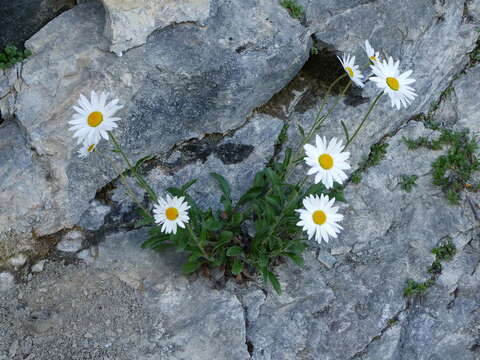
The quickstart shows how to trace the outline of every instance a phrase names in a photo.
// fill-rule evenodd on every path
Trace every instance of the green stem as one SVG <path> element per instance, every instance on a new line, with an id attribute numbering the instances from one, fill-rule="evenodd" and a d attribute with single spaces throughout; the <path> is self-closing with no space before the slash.
<path id="1" fill-rule="evenodd" d="M 367 112 L 359 125 L 352 136 L 348 140 L 344 148 L 343 147 L 343 151 L 349 146 L 358 134 L 361 129 L 365 123 L 371 113 L 382 96 L 384 92 L 381 92 L 375 99 L 370 106 Z"/>
<path id="2" fill-rule="evenodd" d="M 95 152 L 99 154 L 102 158 L 108 162 L 110 162 L 112 166 L 117 173 L 119 173 L 120 179 L 122 183 L 125 187 L 126 191 L 134 202 L 142 209 L 143 209 L 146 214 L 149 214 L 149 212 L 143 205 L 136 196 L 134 192 L 130 186 L 129 186 L 128 182 L 123 174 L 123 172 L 117 168 L 114 162 L 111 158 L 97 150 Z"/>
<path id="3" fill-rule="evenodd" d="M 203 255 L 208 261 L 213 262 L 213 260 L 206 252 L 200 242 L 198 238 L 191 227 L 189 223 L 185 224 L 186 227 L 194 241 L 196 242 L 198 247 L 201 251 Z"/>
<path id="4" fill-rule="evenodd" d="M 326 98 L 324 98 L 324 102 L 321 107 L 315 118 L 315 120 L 307 135 L 302 140 L 297 149 L 294 155 L 290 164 L 296 164 L 302 158 L 303 146 L 310 141 L 315 132 L 324 122 L 332 113 L 339 103 L 352 83 L 350 80 L 337 98 L 333 106 L 329 110 L 325 116 L 321 116 L 325 103 Z M 347 75 L 345 74 L 335 80 L 332 84 L 327 92 L 327 95 L 331 90 L 332 86 Z M 292 174 L 293 170 L 292 168 L 288 169 L 288 167 L 285 178 L 286 180 Z M 288 166 L 291 167 L 291 165 Z"/>
<path id="5" fill-rule="evenodd" d="M 146 191 L 151 201 L 155 203 L 159 201 L 155 192 L 142 176 L 139 175 L 126 155 L 123 151 L 119 143 L 115 137 L 112 132 L 109 131 L 108 134 L 114 145 L 116 150 L 120 154 L 127 165 L 131 173 L 136 180 L 138 185 Z"/>

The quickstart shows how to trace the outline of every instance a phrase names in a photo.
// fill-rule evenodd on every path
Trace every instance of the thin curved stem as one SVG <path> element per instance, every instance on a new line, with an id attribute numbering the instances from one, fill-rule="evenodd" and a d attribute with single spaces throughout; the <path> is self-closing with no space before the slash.
<path id="1" fill-rule="evenodd" d="M 310 141 L 316 130 L 320 129 L 319 128 L 331 114 L 337 106 L 351 85 L 352 83 L 350 80 L 337 98 L 334 104 L 328 111 L 326 115 L 321 116 L 325 103 L 325 97 L 324 102 L 321 107 L 315 118 L 315 120 L 307 135 L 303 138 L 296 151 L 289 166 L 290 169 L 287 168 L 285 179 L 287 179 L 292 174 L 293 170 L 291 167 L 291 164 L 295 164 L 301 159 L 300 155 L 302 152 L 303 146 Z M 330 87 L 326 94 L 328 94 L 335 83 L 344 78 L 347 75 L 345 74 L 340 77 L 336 79 L 334 83 Z"/>
<path id="2" fill-rule="evenodd" d="M 203 255 L 208 261 L 213 262 L 213 260 L 207 253 L 203 247 L 200 243 L 200 241 L 194 232 L 189 223 L 186 223 L 185 225 L 191 236 L 197 244 L 198 247 L 201 251 Z"/>
<path id="3" fill-rule="evenodd" d="M 158 198 L 155 192 L 142 176 L 139 175 L 127 156 L 123 151 L 119 143 L 115 137 L 112 132 L 109 131 L 108 134 L 114 145 L 116 151 L 120 154 L 127 165 L 131 173 L 136 180 L 138 185 L 144 189 L 147 193 L 151 201 L 158 202 Z"/>
<path id="4" fill-rule="evenodd" d="M 362 120 L 360 124 L 357 128 L 354 133 L 348 140 L 344 148 L 343 147 L 343 151 L 349 146 L 358 134 L 361 129 L 365 123 L 369 116 L 384 93 L 382 91 L 375 99 L 370 106 L 367 112 Z"/>
<path id="5" fill-rule="evenodd" d="M 128 182 L 123 174 L 123 172 L 117 168 L 114 162 L 110 157 L 106 155 L 101 153 L 100 151 L 96 150 L 95 152 L 99 154 L 103 159 L 110 163 L 116 172 L 119 173 L 120 179 L 122 183 L 125 187 L 126 191 L 134 202 L 143 210 L 148 214 L 149 212 L 143 205 L 140 201 L 136 196 L 133 190 L 128 183 Z"/>

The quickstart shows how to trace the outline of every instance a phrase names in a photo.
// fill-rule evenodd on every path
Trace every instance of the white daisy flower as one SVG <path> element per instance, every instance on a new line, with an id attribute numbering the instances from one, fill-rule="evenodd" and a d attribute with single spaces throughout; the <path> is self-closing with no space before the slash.
<path id="1" fill-rule="evenodd" d="M 107 103 L 107 99 L 110 94 L 102 92 L 99 96 L 92 90 L 90 102 L 86 97 L 81 94 L 78 103 L 79 106 L 72 106 L 76 112 L 69 124 L 72 125 L 69 130 L 74 132 L 73 136 L 78 138 L 78 143 L 97 144 L 102 136 L 106 140 L 108 140 L 108 132 L 117 127 L 116 121 L 121 119 L 113 116 L 122 106 L 118 105 L 118 98 Z"/>
<path id="2" fill-rule="evenodd" d="M 157 224 L 162 225 L 161 230 L 165 233 L 169 234 L 170 233 L 176 234 L 177 230 L 177 225 L 181 227 L 181 228 L 185 228 L 185 224 L 189 221 L 188 209 L 191 207 L 184 201 L 186 199 L 183 197 L 170 197 L 170 195 L 166 195 L 166 200 L 162 199 L 159 199 L 159 203 L 155 205 L 153 211 L 155 220 Z"/>
<path id="3" fill-rule="evenodd" d="M 366 52 L 369 59 L 373 64 L 378 63 L 376 62 L 380 61 L 380 56 L 379 52 L 376 52 L 370 44 L 368 40 L 366 40 L 365 43 L 365 52 Z"/>
<path id="4" fill-rule="evenodd" d="M 321 194 L 319 198 L 317 195 L 310 195 L 303 200 L 304 209 L 300 209 L 294 210 L 300 214 L 300 220 L 296 225 L 302 227 L 302 230 L 307 232 L 309 239 L 313 238 L 315 235 L 315 239 L 319 244 L 323 239 L 327 244 L 330 237 L 337 238 L 337 235 L 343 228 L 337 223 L 343 220 L 343 215 L 338 213 L 338 207 L 334 207 L 335 199 L 333 198 L 330 200 L 328 196 Z"/>
<path id="5" fill-rule="evenodd" d="M 355 56 L 352 57 L 351 58 L 349 54 L 344 54 L 341 58 L 337 56 L 341 63 L 344 69 L 350 78 L 356 85 L 360 87 L 364 87 L 364 83 L 362 82 L 363 76 L 360 70 L 358 65 L 355 65 Z"/>
<path id="6" fill-rule="evenodd" d="M 93 144 L 89 145 L 85 144 L 77 151 L 79 157 L 83 159 L 87 157 L 90 153 L 94 152 L 96 149 L 97 144 Z"/>
<path id="7" fill-rule="evenodd" d="M 315 183 L 319 183 L 321 181 L 327 189 L 333 187 L 333 182 L 335 181 L 341 184 L 347 179 L 347 176 L 344 171 L 351 168 L 347 161 L 351 153 L 342 151 L 343 149 L 342 141 L 335 138 L 332 138 L 328 144 L 325 137 L 321 138 L 318 134 L 316 137 L 316 146 L 308 144 L 304 145 L 304 149 L 306 154 L 305 162 L 312 168 L 308 171 L 308 175 L 316 174 L 315 179 Z"/>
<path id="8" fill-rule="evenodd" d="M 399 69 L 399 61 L 394 62 L 391 56 L 388 61 L 380 61 L 373 65 L 370 65 L 375 76 L 371 77 L 370 80 L 375 82 L 378 87 L 384 91 L 390 98 L 392 106 L 396 106 L 399 111 L 402 105 L 406 108 L 417 95 L 412 87 L 408 86 L 416 81 L 408 77 L 412 74 L 412 69 L 400 74 Z"/>

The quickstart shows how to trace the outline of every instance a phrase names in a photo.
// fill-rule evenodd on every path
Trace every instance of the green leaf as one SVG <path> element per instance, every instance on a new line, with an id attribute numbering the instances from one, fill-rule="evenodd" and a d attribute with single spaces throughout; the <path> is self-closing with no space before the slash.
<path id="1" fill-rule="evenodd" d="M 241 259 L 236 258 L 235 259 L 232 266 L 232 270 L 231 270 L 233 275 L 237 275 L 241 273 L 243 269 L 243 263 L 239 260 Z"/>
<path id="2" fill-rule="evenodd" d="M 255 186 L 251 188 L 245 193 L 245 194 L 241 196 L 238 202 L 238 206 L 242 205 L 250 201 L 259 197 L 263 191 L 263 186 Z"/>
<path id="3" fill-rule="evenodd" d="M 172 195 L 178 197 L 183 196 L 182 190 L 178 188 L 173 187 L 169 187 L 165 190 L 168 192 Z"/>
<path id="4" fill-rule="evenodd" d="M 233 233 L 229 231 L 223 231 L 220 235 L 219 240 L 215 245 L 212 251 L 213 252 L 215 252 L 217 249 L 230 242 L 233 237 Z"/>
<path id="5" fill-rule="evenodd" d="M 232 240 L 233 236 L 233 233 L 230 231 L 223 231 L 220 235 L 220 240 L 222 243 L 226 243 Z"/>
<path id="6" fill-rule="evenodd" d="M 181 190 L 184 195 L 185 193 L 191 186 L 197 182 L 197 179 L 193 179 L 191 180 L 182 186 Z"/>
<path id="7" fill-rule="evenodd" d="M 270 281 L 273 287 L 277 293 L 278 294 L 280 295 L 281 293 L 281 286 L 277 278 L 272 272 L 268 271 L 267 272 L 268 280 Z"/>
<path id="8" fill-rule="evenodd" d="M 285 152 L 285 155 L 284 160 L 282 164 L 283 170 L 285 171 L 289 165 L 291 160 L 292 154 L 292 148 L 288 147 Z"/>
<path id="9" fill-rule="evenodd" d="M 216 180 L 216 181 L 219 187 L 226 199 L 231 201 L 231 191 L 230 186 L 226 179 L 222 176 L 219 174 L 213 172 L 209 174 Z"/>
<path id="10" fill-rule="evenodd" d="M 150 155 L 143 157 L 138 160 L 137 161 L 133 167 L 134 172 L 135 171 L 139 171 L 138 170 L 143 163 L 149 160 L 154 159 L 154 157 L 153 155 Z"/>
<path id="11" fill-rule="evenodd" d="M 243 252 L 244 252 L 242 248 L 238 246 L 233 246 L 228 249 L 226 253 L 227 256 L 235 256 L 243 254 Z"/>
<path id="12" fill-rule="evenodd" d="M 189 257 L 187 261 L 188 262 L 193 262 L 202 257 L 204 255 L 201 252 L 197 251 L 196 251 L 192 253 Z"/>
<path id="13" fill-rule="evenodd" d="M 141 247 L 145 249 L 148 248 L 152 248 L 156 246 L 156 245 L 164 242 L 168 240 L 169 240 L 170 236 L 168 235 L 150 235 L 148 239 L 142 243 Z"/>
<path id="14" fill-rule="evenodd" d="M 174 245 L 170 243 L 159 243 L 151 247 L 154 250 L 159 252 L 164 251 L 173 247 Z"/>
<path id="15" fill-rule="evenodd" d="M 213 231 L 217 231 L 221 229 L 223 224 L 222 223 L 222 222 L 213 218 L 209 218 L 205 223 L 205 226 L 207 230 Z"/>
<path id="16" fill-rule="evenodd" d="M 304 261 L 303 257 L 298 255 L 294 253 L 292 253 L 288 252 L 290 253 L 285 253 L 285 255 L 289 257 L 295 264 L 299 266 L 303 266 L 304 265 Z"/>
<path id="17" fill-rule="evenodd" d="M 135 229 L 136 228 L 142 227 L 146 225 L 150 225 L 155 223 L 155 220 L 153 216 L 146 212 L 142 209 L 139 209 L 138 211 L 141 217 L 134 225 Z"/>
<path id="18" fill-rule="evenodd" d="M 273 186 L 277 187 L 281 185 L 281 180 L 275 172 L 270 168 L 266 168 L 265 171 L 265 173 L 267 177 L 272 184 Z"/>
<path id="19" fill-rule="evenodd" d="M 297 124 L 297 127 L 302 138 L 305 138 L 305 132 L 303 128 L 300 124 Z"/>
<path id="20" fill-rule="evenodd" d="M 270 205 L 277 210 L 280 210 L 282 207 L 281 203 L 281 199 L 278 196 L 274 195 L 270 195 L 265 197 L 265 201 Z"/>
<path id="21" fill-rule="evenodd" d="M 194 260 L 196 261 L 190 261 L 182 265 L 182 270 L 183 274 L 188 275 L 194 272 L 199 269 L 202 264 L 200 261 Z"/>
<path id="22" fill-rule="evenodd" d="M 305 194 L 305 196 L 312 194 L 320 194 L 324 193 L 326 189 L 324 185 L 321 182 L 317 184 L 312 184 L 307 190 Z"/>
<path id="23" fill-rule="evenodd" d="M 262 188 L 265 184 L 265 180 L 264 176 L 265 174 L 264 170 L 257 172 L 254 178 L 253 185 L 254 189 L 255 187 Z"/>
<path id="24" fill-rule="evenodd" d="M 241 223 L 243 219 L 243 214 L 237 212 L 232 215 L 230 222 L 231 226 L 236 227 L 240 226 Z"/>
<path id="25" fill-rule="evenodd" d="M 344 134 L 346 138 L 346 142 L 348 142 L 350 139 L 348 130 L 344 122 L 343 121 L 339 121 L 341 122 L 342 129 L 343 127 Z"/>

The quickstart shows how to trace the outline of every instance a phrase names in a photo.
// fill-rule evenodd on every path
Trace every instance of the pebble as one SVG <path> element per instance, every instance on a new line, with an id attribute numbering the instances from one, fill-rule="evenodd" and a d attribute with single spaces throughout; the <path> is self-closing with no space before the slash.
<path id="1" fill-rule="evenodd" d="M 33 273 L 37 273 L 42 272 L 44 268 L 45 260 L 42 260 L 36 263 L 36 264 L 32 266 L 31 270 Z"/>
<path id="2" fill-rule="evenodd" d="M 334 265 L 336 263 L 336 259 L 329 253 L 325 251 L 320 251 L 318 255 L 317 259 L 329 269 L 331 269 Z"/>
<path id="3" fill-rule="evenodd" d="M 77 230 L 73 230 L 64 235 L 64 236 L 60 242 L 58 243 L 56 247 L 58 251 L 73 253 L 79 251 L 82 247 L 82 242 L 84 238 L 84 234 L 81 232 Z"/>
<path id="4" fill-rule="evenodd" d="M 12 266 L 17 267 L 23 266 L 26 262 L 27 261 L 27 257 L 23 254 L 20 254 L 16 256 L 9 259 L 9 262 Z"/>

